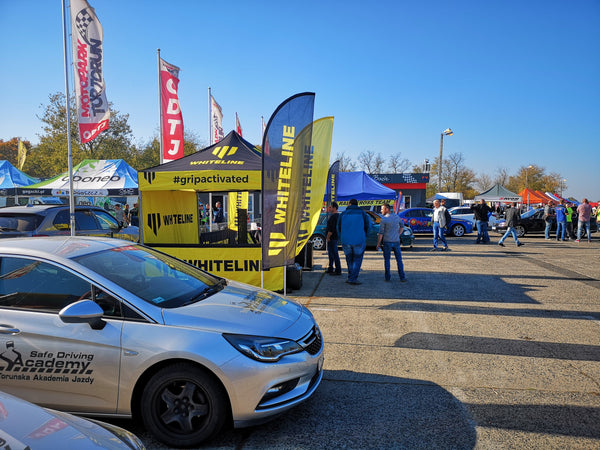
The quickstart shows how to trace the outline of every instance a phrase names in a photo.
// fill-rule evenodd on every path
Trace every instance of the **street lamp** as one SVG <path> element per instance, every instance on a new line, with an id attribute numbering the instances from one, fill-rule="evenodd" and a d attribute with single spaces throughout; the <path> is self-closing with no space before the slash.
<path id="1" fill-rule="evenodd" d="M 441 133 L 440 147 L 440 151 L 438 167 L 438 191 L 441 192 L 442 170 L 443 147 L 443 139 L 445 135 L 449 136 L 453 135 L 452 129 L 448 128 Z"/>
<path id="2" fill-rule="evenodd" d="M 528 180 L 528 173 L 529 169 L 532 169 L 533 167 L 534 166 L 530 165 L 526 168 L 526 183 L 527 199 L 527 203 L 529 207 L 529 197 Z"/>

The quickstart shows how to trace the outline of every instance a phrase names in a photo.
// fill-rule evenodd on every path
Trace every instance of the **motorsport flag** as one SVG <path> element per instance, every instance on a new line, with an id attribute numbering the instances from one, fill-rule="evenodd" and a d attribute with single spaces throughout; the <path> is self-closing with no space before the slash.
<path id="1" fill-rule="evenodd" d="M 211 94 L 210 98 L 211 106 L 211 145 L 216 143 L 220 141 L 224 136 L 222 124 L 223 118 L 222 110 L 219 104 L 215 100 Z"/>
<path id="2" fill-rule="evenodd" d="M 236 132 L 241 136 L 243 136 L 242 128 L 241 126 L 237 112 L 235 114 L 235 120 Z"/>
<path id="3" fill-rule="evenodd" d="M 327 205 L 331 205 L 331 203 L 337 199 L 337 189 L 339 181 L 339 170 L 340 162 L 341 161 L 337 160 L 330 166 L 327 177 L 326 195 L 325 200 Z"/>
<path id="4" fill-rule="evenodd" d="M 318 223 L 323 205 L 323 200 L 327 184 L 328 168 L 332 139 L 334 117 L 325 117 L 315 121 L 307 130 L 312 130 L 312 145 L 309 150 L 304 152 L 303 173 L 303 187 L 305 195 L 304 202 L 304 208 L 302 214 L 300 228 L 298 235 L 296 255 L 300 252 L 314 231 Z"/>
<path id="5" fill-rule="evenodd" d="M 262 218 L 263 222 L 262 235 L 262 269 L 289 265 L 293 263 L 296 255 L 296 248 L 302 215 L 306 201 L 306 186 L 304 186 L 303 167 L 304 163 L 309 157 L 305 156 L 311 149 L 313 113 L 315 93 L 301 93 L 293 96 L 284 101 L 275 111 L 268 122 L 263 139 L 262 174 L 263 198 Z"/>
<path id="6" fill-rule="evenodd" d="M 103 30 L 94 10 L 86 0 L 70 0 L 72 43 L 73 59 L 80 139 L 82 143 L 88 143 L 109 127 L 110 110 L 106 97 L 105 84 L 103 76 Z"/>
<path id="7" fill-rule="evenodd" d="M 179 68 L 159 58 L 160 65 L 159 69 L 160 75 L 161 115 L 162 147 L 161 163 L 168 162 L 184 157 L 184 129 L 181 109 L 178 98 Z"/>
<path id="8" fill-rule="evenodd" d="M 18 143 L 17 156 L 17 168 L 21 171 L 23 167 L 26 159 L 26 149 L 22 141 L 19 139 Z"/>

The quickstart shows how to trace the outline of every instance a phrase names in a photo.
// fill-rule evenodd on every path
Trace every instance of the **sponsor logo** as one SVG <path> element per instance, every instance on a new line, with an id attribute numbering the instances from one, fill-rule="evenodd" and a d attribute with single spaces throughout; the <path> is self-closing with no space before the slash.
<path id="1" fill-rule="evenodd" d="M 180 225 L 194 223 L 194 214 L 170 214 L 152 213 L 148 213 L 147 218 L 147 225 L 153 232 L 156 237 L 158 232 L 162 225 L 167 226 Z"/>
<path id="2" fill-rule="evenodd" d="M 62 351 L 57 352 L 32 350 L 28 355 L 23 356 L 22 352 L 15 347 L 14 341 L 5 341 L 6 350 L 0 353 L 0 381 L 31 381 L 54 382 L 69 382 L 90 384 L 94 383 L 92 364 L 95 355 L 89 353 Z"/>
<path id="3" fill-rule="evenodd" d="M 148 184 L 152 184 L 156 177 L 156 174 L 153 172 L 144 172 L 143 175 L 143 177 Z"/>
<path id="4" fill-rule="evenodd" d="M 216 156 L 217 158 L 222 159 L 226 156 L 230 156 L 235 154 L 237 152 L 238 148 L 239 147 L 220 146 L 218 146 L 213 149 L 212 154 Z"/>

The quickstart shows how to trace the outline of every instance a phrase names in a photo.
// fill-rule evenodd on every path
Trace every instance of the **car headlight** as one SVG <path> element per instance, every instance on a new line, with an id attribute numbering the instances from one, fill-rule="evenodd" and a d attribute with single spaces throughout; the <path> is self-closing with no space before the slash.
<path id="1" fill-rule="evenodd" d="M 287 339 L 233 334 L 223 334 L 223 336 L 232 346 L 245 355 L 255 360 L 262 362 L 276 362 L 286 355 L 300 352 L 304 350 L 296 341 Z"/>

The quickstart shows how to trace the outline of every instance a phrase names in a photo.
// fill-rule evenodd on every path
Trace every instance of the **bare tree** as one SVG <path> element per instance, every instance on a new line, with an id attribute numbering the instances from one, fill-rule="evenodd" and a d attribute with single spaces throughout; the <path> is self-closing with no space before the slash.
<path id="1" fill-rule="evenodd" d="M 411 167 L 411 162 L 407 159 L 402 157 L 400 151 L 390 156 L 389 160 L 389 164 L 388 169 L 393 173 L 403 173 Z"/>
<path id="2" fill-rule="evenodd" d="M 342 152 L 343 153 L 337 153 L 335 159 L 336 160 L 340 162 L 339 169 L 342 172 L 348 172 L 355 171 L 356 169 L 356 164 L 349 156 Z"/>
<path id="3" fill-rule="evenodd" d="M 358 158 L 359 162 L 359 167 L 363 170 L 370 174 L 377 173 L 376 169 L 377 163 L 377 156 L 372 150 L 367 150 L 360 153 Z"/>
<path id="4" fill-rule="evenodd" d="M 492 187 L 494 183 L 493 182 L 491 176 L 487 174 L 480 174 L 476 180 L 476 187 L 479 192 L 484 192 Z"/>
<path id="5" fill-rule="evenodd" d="M 494 179 L 494 184 L 498 184 L 502 186 L 506 186 L 509 181 L 510 177 L 506 168 L 498 168 L 497 171 L 496 175 Z"/>

